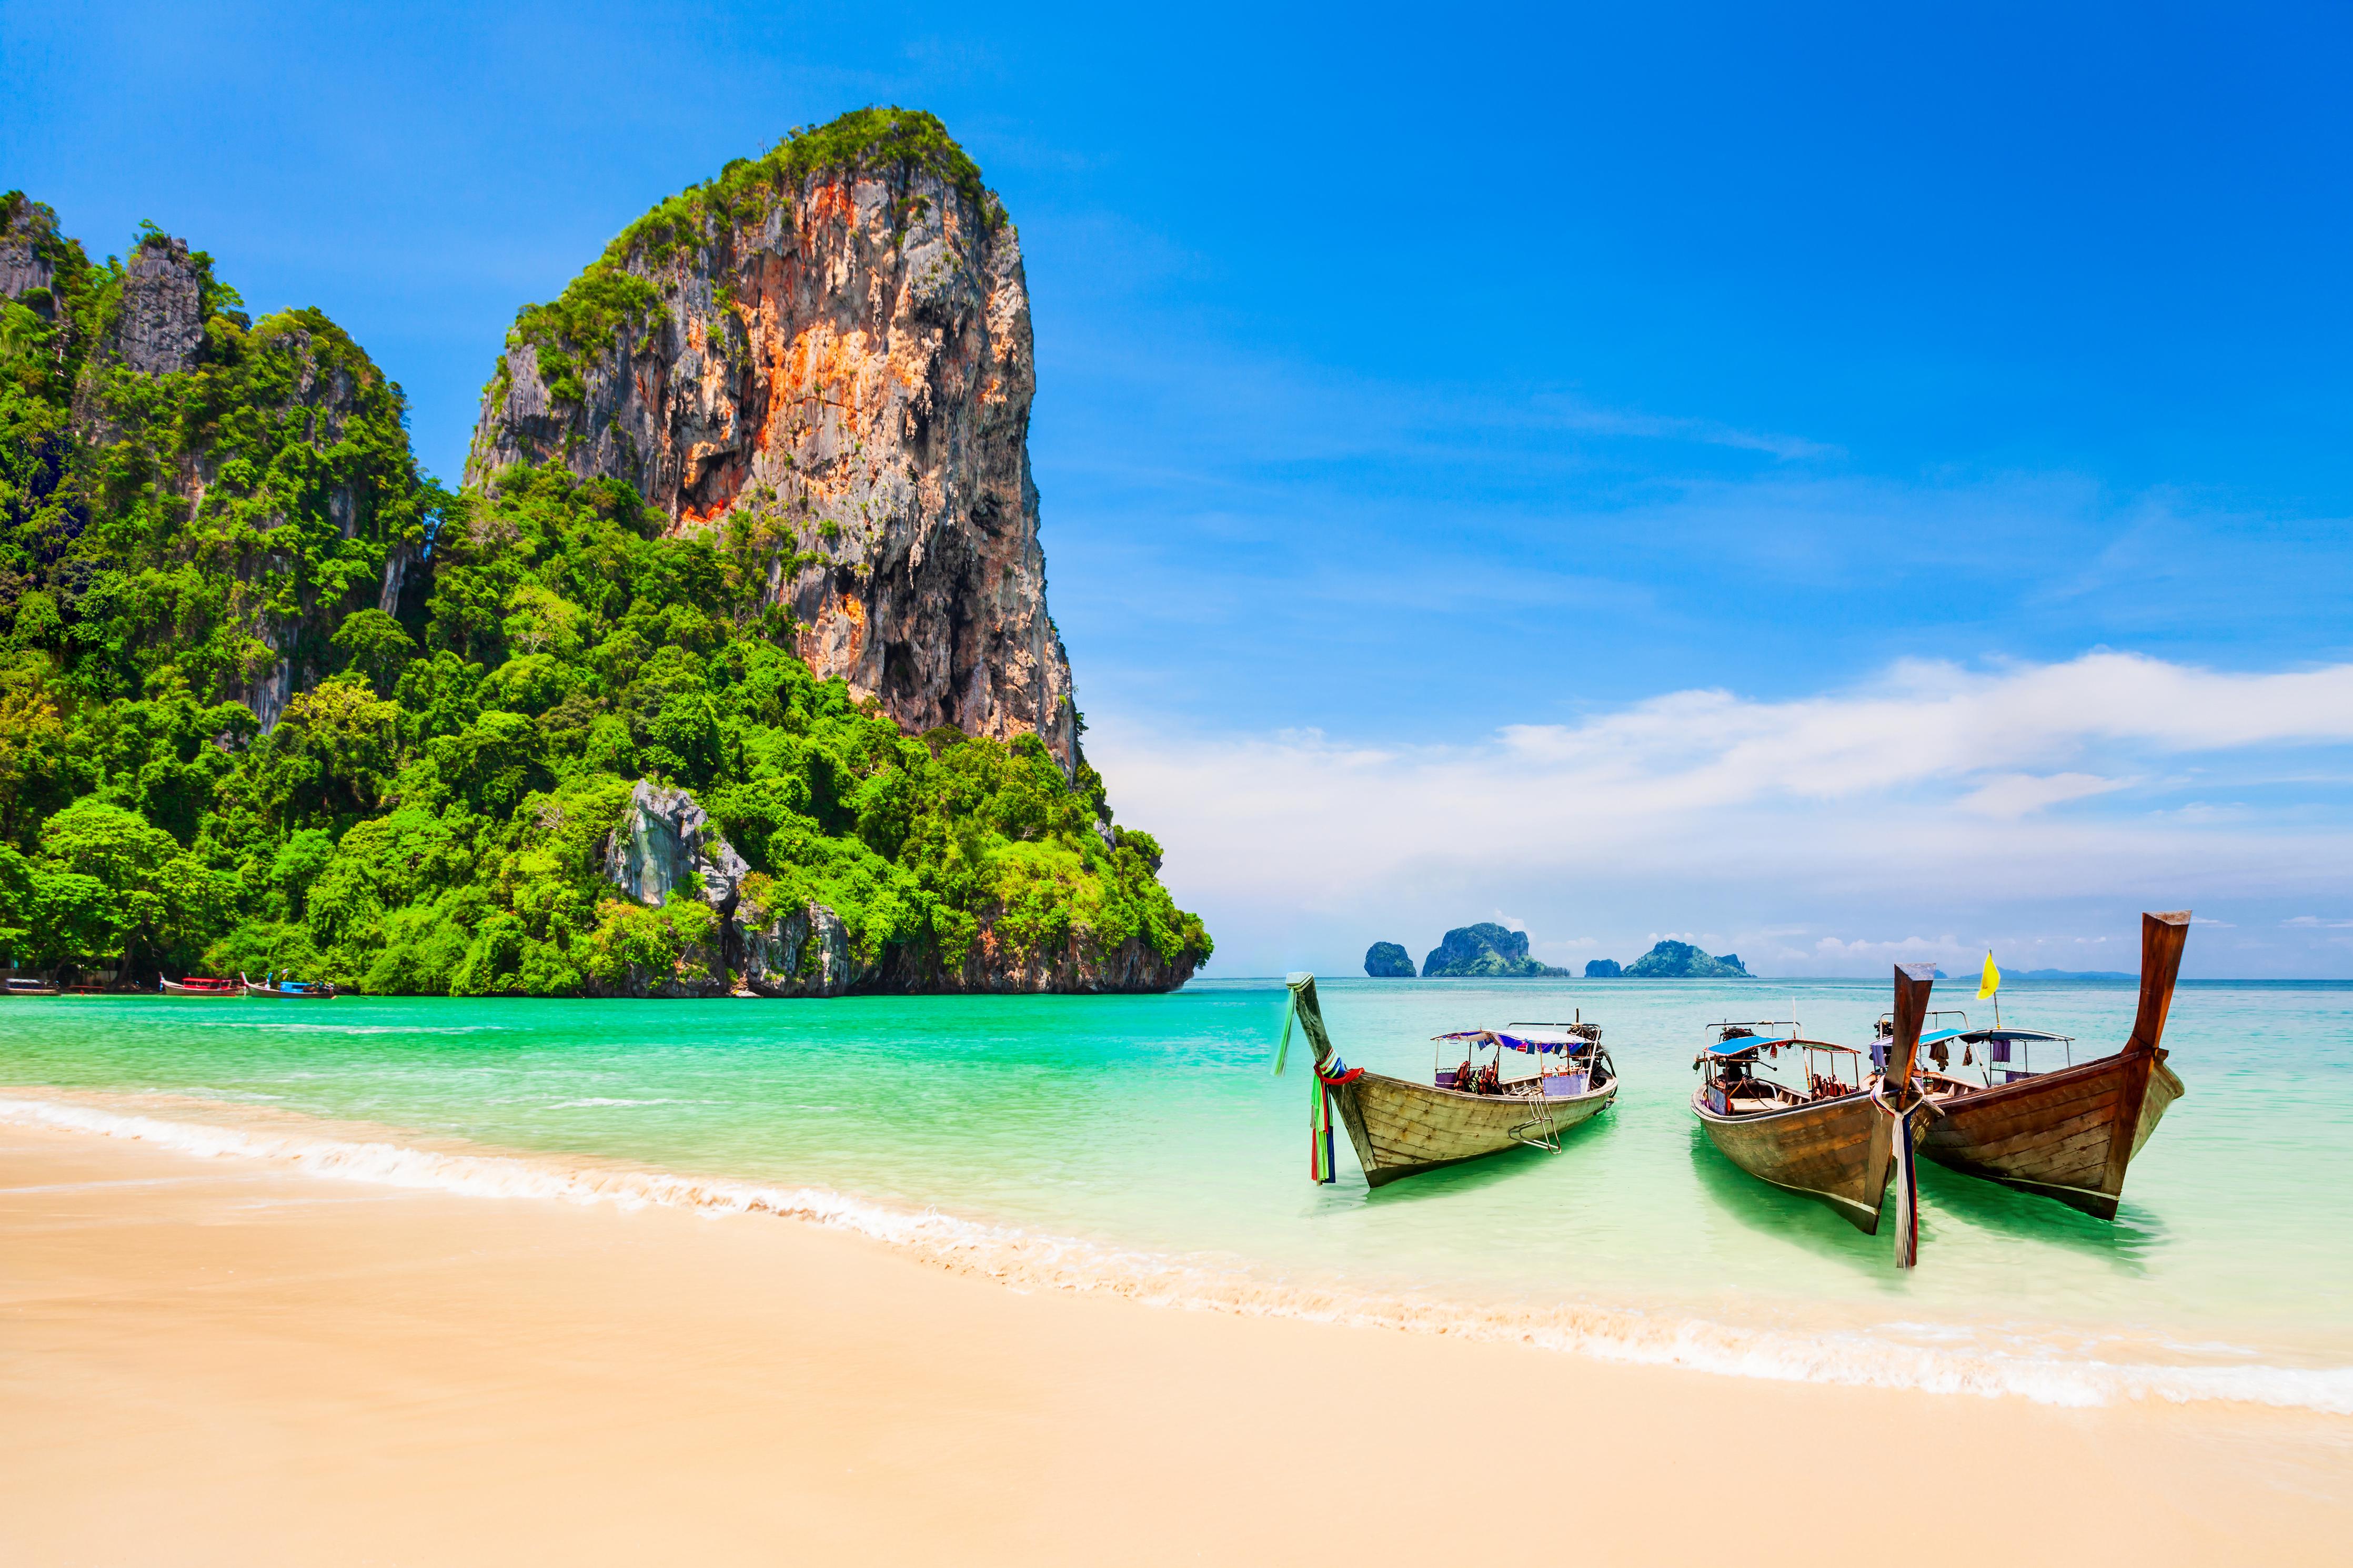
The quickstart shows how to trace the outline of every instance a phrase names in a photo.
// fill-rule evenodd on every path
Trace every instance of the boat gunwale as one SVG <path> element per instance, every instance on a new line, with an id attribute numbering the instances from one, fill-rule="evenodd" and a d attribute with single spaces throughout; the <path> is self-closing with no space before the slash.
<path id="1" fill-rule="evenodd" d="M 1703 1121 L 1733 1126 L 1752 1125 L 1812 1110 L 1839 1107 L 1858 1101 L 1869 1103 L 1872 1098 L 1867 1088 L 1853 1089 L 1842 1095 L 1778 1106 L 1773 1110 L 1730 1114 L 1717 1112 L 1705 1103 L 1706 1085 L 1703 1084 L 1692 1093 L 1690 1103 L 1694 1112 Z"/>
<path id="2" fill-rule="evenodd" d="M 1369 1079 L 1443 1098 L 1482 1104 L 1572 1105 L 1594 1099 L 1615 1097 L 1621 1079 L 1613 1073 L 1606 1084 L 1574 1096 L 1555 1097 L 1541 1095 L 1482 1094 L 1430 1085 L 1366 1068 L 1359 1082 Z M 1515 1080 L 1528 1083 L 1535 1079 Z"/>
<path id="3" fill-rule="evenodd" d="M 1964 1109 L 1972 1110 L 2004 1099 L 2024 1099 L 2027 1092 L 2046 1085 L 2066 1085 L 2071 1079 L 2090 1078 L 2137 1054 L 2147 1054 L 2153 1058 L 2153 1067 L 2164 1065 L 2169 1054 L 2166 1049 L 2147 1047 L 2129 1043 L 2111 1053 L 2046 1072 L 2031 1073 L 2002 1085 L 1969 1086 L 1965 1092 L 1949 1094 L 1943 1100 L 1930 1100 L 1943 1115 L 1950 1116 Z M 1950 1073 L 1937 1075 L 1950 1079 Z"/>

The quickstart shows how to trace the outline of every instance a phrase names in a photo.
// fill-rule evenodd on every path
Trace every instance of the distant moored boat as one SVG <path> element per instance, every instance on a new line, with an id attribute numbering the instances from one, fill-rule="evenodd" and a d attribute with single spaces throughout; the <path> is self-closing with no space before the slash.
<path id="1" fill-rule="evenodd" d="M 254 983 L 240 973 L 240 979 L 245 995 L 280 999 L 332 999 L 338 994 L 332 984 L 328 983 L 310 983 L 284 980 L 270 983 L 270 977 L 266 975 L 264 983 Z"/>
<path id="2" fill-rule="evenodd" d="M 237 997 L 245 994 L 244 982 L 211 977 L 190 976 L 177 982 L 159 978 L 159 988 L 162 994 L 177 996 Z"/>

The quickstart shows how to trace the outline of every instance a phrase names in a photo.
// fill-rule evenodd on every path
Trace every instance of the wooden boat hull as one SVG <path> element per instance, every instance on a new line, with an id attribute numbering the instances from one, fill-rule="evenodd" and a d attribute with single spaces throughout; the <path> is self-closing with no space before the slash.
<path id="1" fill-rule="evenodd" d="M 2126 1169 L 2171 1103 L 2185 1092 L 2181 1079 L 2165 1064 L 2166 1052 L 2129 1049 L 2110 1057 L 2007 1084 L 1936 1100 L 1943 1115 L 1933 1120 L 1921 1142 L 1924 1154 L 1951 1168 L 2050 1196 L 2104 1220 L 2115 1217 Z"/>
<path id="2" fill-rule="evenodd" d="M 1615 1079 L 1583 1095 L 1543 1100 L 1533 1097 L 1471 1094 L 1429 1087 L 1368 1071 L 1354 1080 L 1332 1089 L 1333 1101 L 1371 1187 L 1377 1188 L 1400 1178 L 1494 1153 L 1541 1137 L 1548 1131 L 1555 1135 L 1592 1118 L 1614 1100 L 1619 1084 Z"/>
<path id="3" fill-rule="evenodd" d="M 245 994 L 241 988 L 233 985 L 218 988 L 193 987 L 164 980 L 160 982 L 162 994 L 168 996 L 207 997 L 239 997 Z"/>
<path id="4" fill-rule="evenodd" d="M 1725 1116 L 1708 1105 L 1704 1087 L 1693 1097 L 1692 1109 L 1716 1149 L 1747 1173 L 1776 1185 L 1821 1200 L 1867 1235 L 1877 1234 L 1883 1197 L 1894 1169 L 1895 1119 L 1862 1092 L 1770 1111 Z M 1919 1142 L 1922 1116 L 1915 1119 L 1914 1142 Z"/>

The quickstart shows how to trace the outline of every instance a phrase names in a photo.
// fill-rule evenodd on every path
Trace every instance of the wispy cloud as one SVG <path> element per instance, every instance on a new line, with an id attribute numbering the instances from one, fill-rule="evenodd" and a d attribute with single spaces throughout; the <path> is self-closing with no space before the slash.
<path id="1" fill-rule="evenodd" d="M 1531 405 L 1559 428 L 1583 434 L 1714 446 L 1759 453 L 1785 461 L 1831 458 L 1844 456 L 1841 447 L 1789 435 L 1745 429 L 1704 418 L 1654 415 L 1633 410 L 1591 405 L 1555 394 L 1539 395 Z"/>

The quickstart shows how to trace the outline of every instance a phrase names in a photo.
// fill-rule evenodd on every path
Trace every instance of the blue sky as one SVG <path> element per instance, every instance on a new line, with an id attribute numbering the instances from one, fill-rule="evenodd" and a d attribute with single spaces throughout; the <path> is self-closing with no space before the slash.
<path id="1" fill-rule="evenodd" d="M 1657 935 L 1687 932 L 1779 973 L 1876 973 L 1890 954 L 1954 956 L 1989 942 L 2034 966 L 2128 942 L 2137 908 L 2197 902 L 2189 973 L 2353 973 L 2353 699 L 2326 673 L 2353 661 L 2353 199 L 2347 21 L 2327 8 L 2051 7 L 1248 9 L 1127 14 L 873 6 L 413 7 L 368 18 L 315 7 L 0 6 L 0 184 L 22 184 L 102 254 L 148 217 L 206 249 L 256 309 L 316 303 L 350 327 L 409 392 L 423 458 L 454 481 L 491 355 L 517 305 L 550 297 L 629 217 L 799 123 L 871 101 L 930 107 L 966 142 L 1023 231 L 1041 371 L 1033 436 L 1055 609 L 1116 805 L 1168 841 L 1170 879 L 1222 939 L 1215 973 L 1349 967 L 1376 937 L 1425 950 L 1447 924 L 1509 917 L 1556 962 L 1631 955 Z M 1897 738 L 1914 767 L 1875 772 L 1870 736 L 1900 710 L 1948 725 Z"/>

